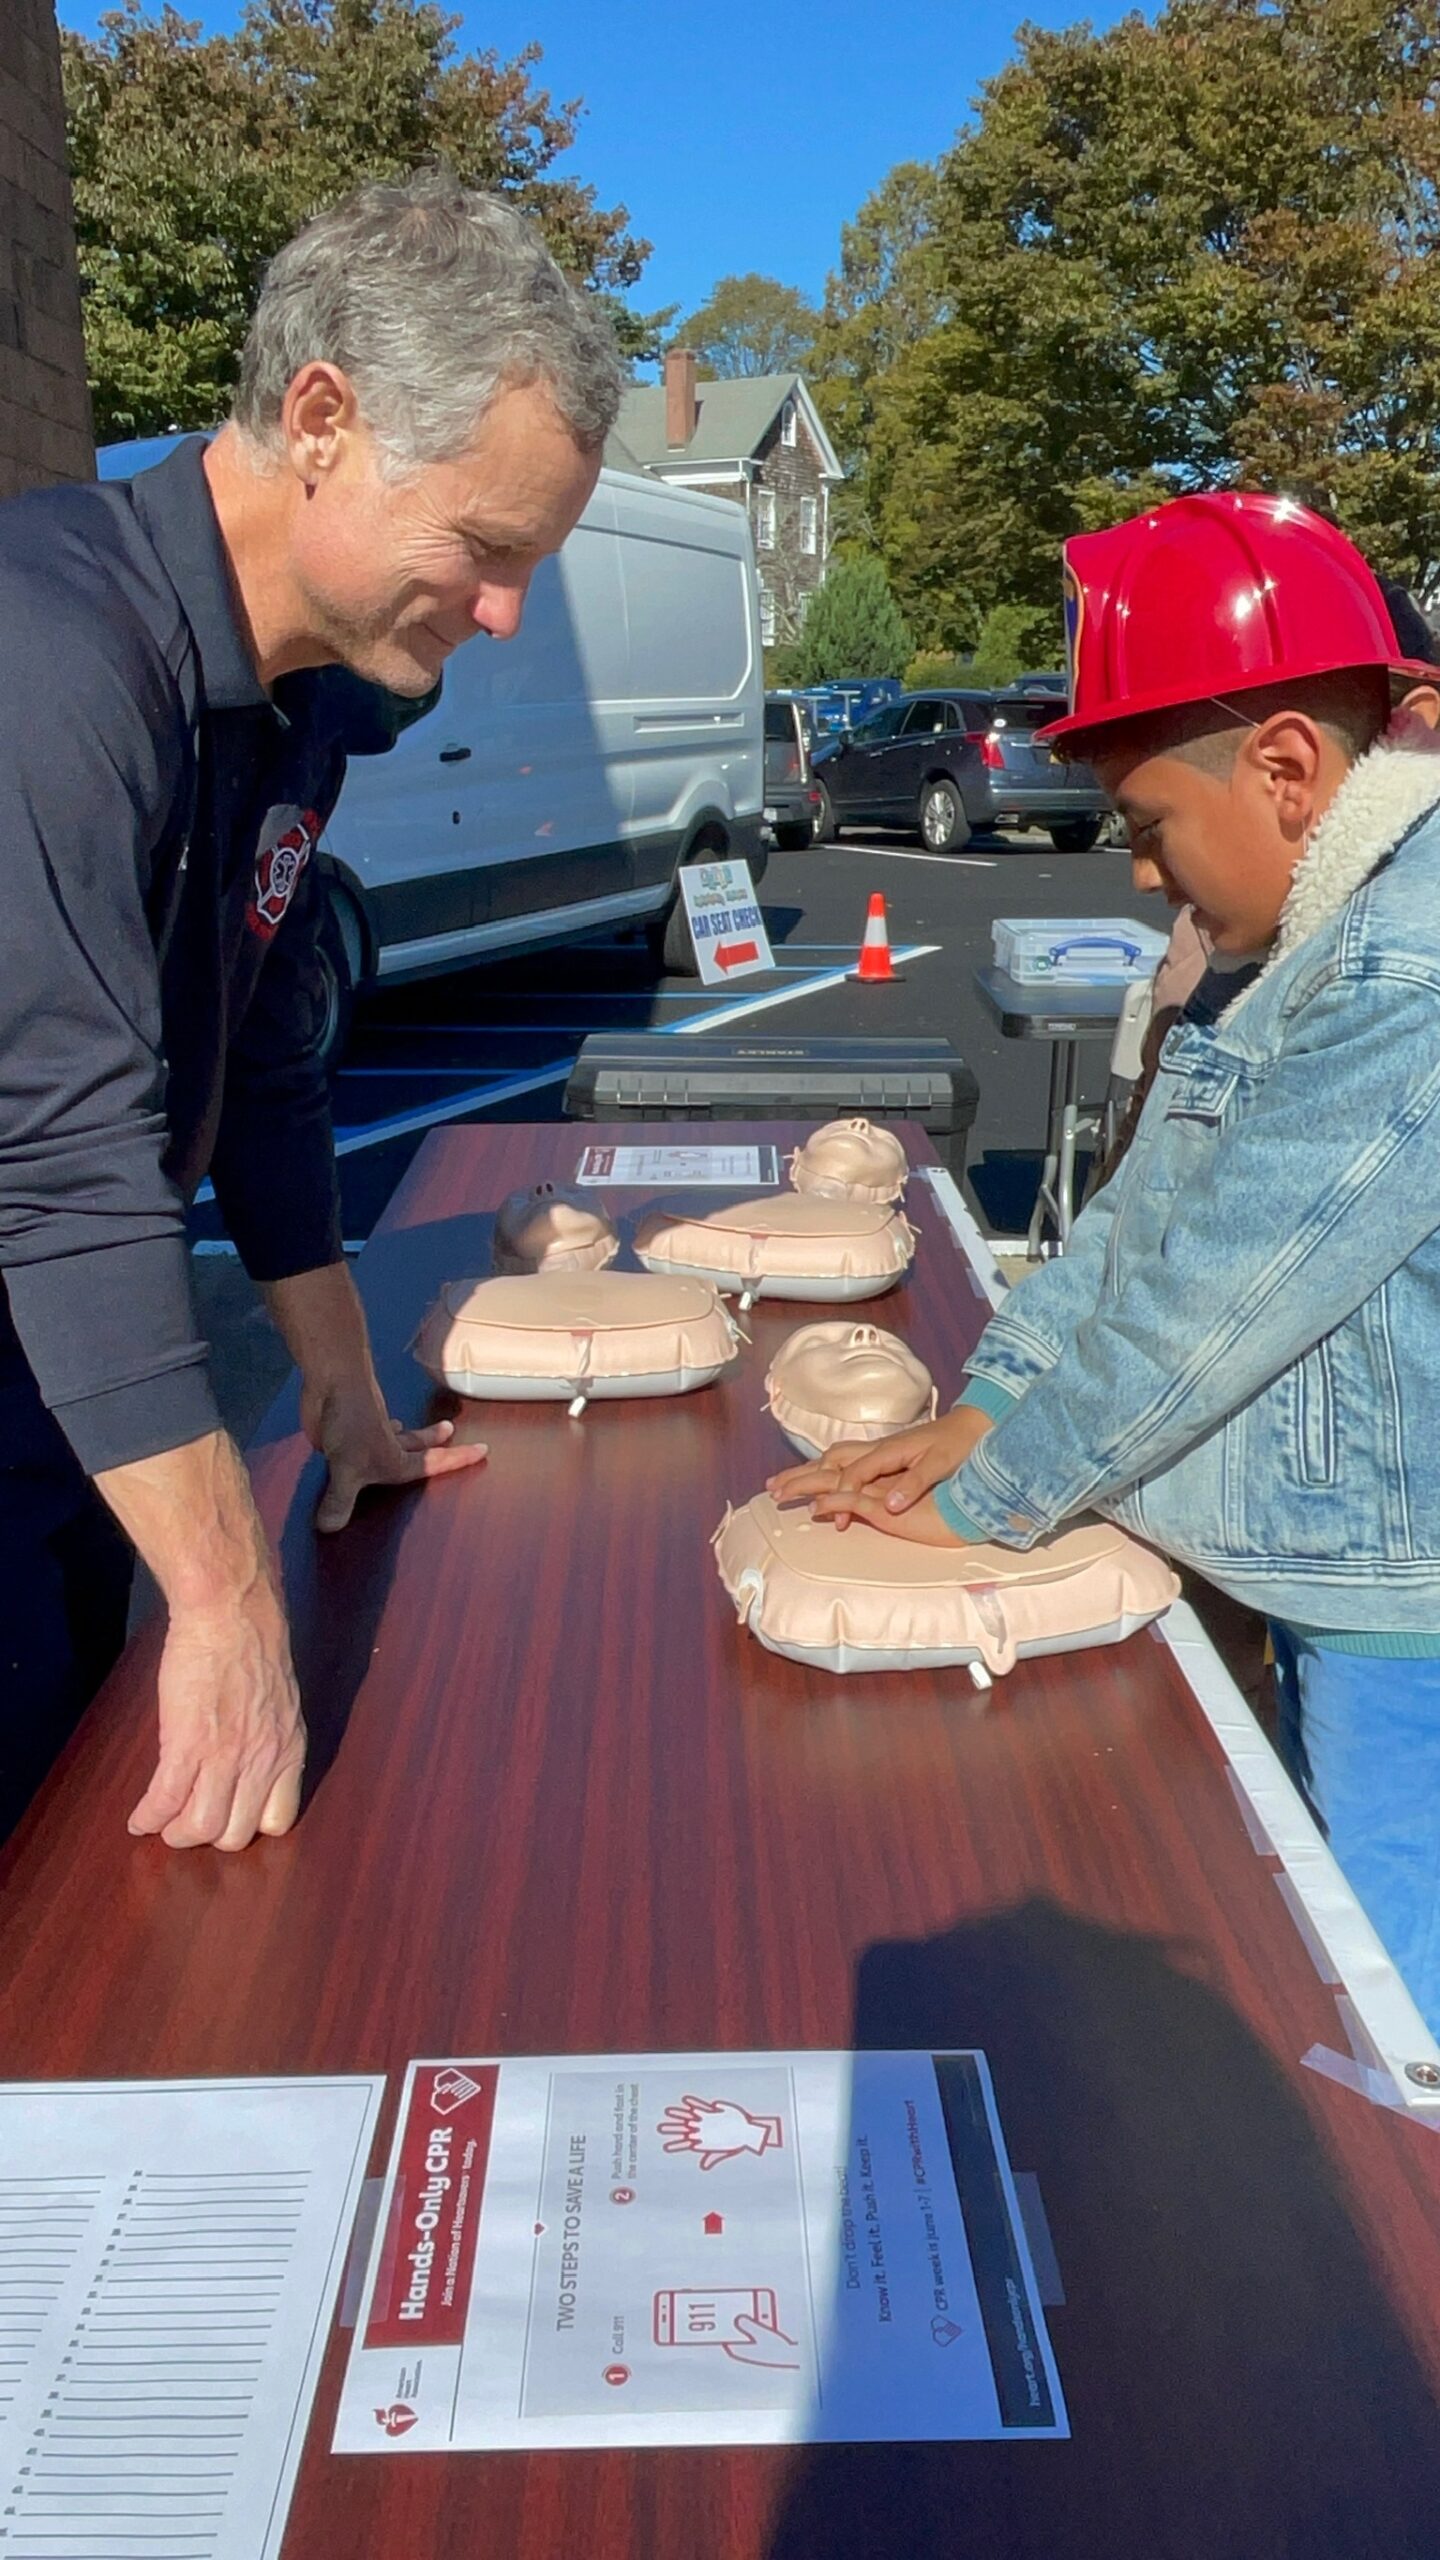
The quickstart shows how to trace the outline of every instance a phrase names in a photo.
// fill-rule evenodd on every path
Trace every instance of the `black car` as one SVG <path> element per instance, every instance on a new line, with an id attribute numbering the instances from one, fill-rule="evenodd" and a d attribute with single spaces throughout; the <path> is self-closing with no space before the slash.
<path id="1" fill-rule="evenodd" d="M 813 842 L 821 796 L 812 776 L 810 758 L 810 724 L 805 707 L 789 695 L 767 695 L 764 708 L 764 820 L 782 849 L 801 849 Z"/>
<path id="2" fill-rule="evenodd" d="M 948 690 L 903 697 L 846 735 L 816 748 L 813 772 L 823 794 L 817 836 L 833 838 L 844 826 L 864 823 L 914 827 L 931 852 L 958 852 L 976 831 L 1044 825 L 1058 851 L 1083 851 L 1097 842 L 1110 806 L 1089 766 L 1061 764 L 1032 742 L 1035 729 L 1064 714 L 1065 678 L 1041 675 L 992 692 Z"/>
<path id="3" fill-rule="evenodd" d="M 928 849 L 938 853 L 960 849 L 975 828 L 991 822 L 981 752 L 992 725 L 992 694 L 948 691 L 901 697 L 847 733 L 815 749 L 814 774 L 822 796 L 817 836 L 834 837 L 844 825 L 864 822 L 916 827 Z"/>

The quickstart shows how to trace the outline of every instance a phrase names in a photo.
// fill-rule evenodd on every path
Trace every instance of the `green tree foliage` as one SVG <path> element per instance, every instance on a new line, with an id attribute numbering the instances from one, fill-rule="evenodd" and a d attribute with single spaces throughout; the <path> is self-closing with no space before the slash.
<path id="1" fill-rule="evenodd" d="M 1008 685 L 1024 674 L 1047 666 L 1058 669 L 1064 652 L 1059 609 L 1004 604 L 992 607 L 983 621 L 973 652 L 963 657 L 954 652 L 922 649 L 911 658 L 903 674 L 907 691 Z"/>
<path id="2" fill-rule="evenodd" d="M 767 691 L 795 689 L 804 681 L 799 671 L 799 654 L 797 642 L 785 641 L 767 645 L 763 651 L 764 682 Z"/>
<path id="3" fill-rule="evenodd" d="M 874 529 L 867 519 L 865 460 L 875 426 L 875 391 L 911 347 L 928 336 L 947 314 L 936 235 L 940 195 L 939 172 L 925 163 L 899 163 L 842 232 L 840 264 L 828 283 L 811 359 L 816 397 L 834 446 L 849 476 L 832 494 L 832 525 L 835 541 L 873 542 Z"/>
<path id="4" fill-rule="evenodd" d="M 998 687 L 1012 683 L 1023 673 L 1063 664 L 1064 650 L 1060 611 L 1056 603 L 1041 607 L 1007 604 L 993 605 L 985 617 L 966 671 L 969 682 Z"/>
<path id="5" fill-rule="evenodd" d="M 906 690 L 911 692 L 964 687 L 968 679 L 968 663 L 953 652 L 922 649 L 912 656 L 902 673 L 902 680 Z"/>
<path id="6" fill-rule="evenodd" d="M 912 653 L 912 639 L 881 564 L 872 558 L 837 558 L 810 604 L 801 633 L 788 654 L 786 682 L 803 686 L 839 679 L 898 675 Z"/>
<path id="7" fill-rule="evenodd" d="M 638 278 L 649 247 L 629 234 L 624 209 L 602 210 L 591 187 L 553 171 L 577 131 L 579 102 L 556 103 L 532 81 L 538 47 L 505 61 L 493 52 L 458 55 L 452 37 L 460 22 L 429 0 L 250 0 L 237 35 L 208 37 L 166 4 L 156 16 L 130 0 L 90 39 L 66 30 L 62 40 L 70 151 L 96 426 L 101 439 L 213 423 L 226 407 L 264 263 L 311 215 L 367 179 L 401 177 L 430 156 L 444 154 L 465 183 L 506 194 L 536 214 L 559 261 L 611 300 L 632 355 L 653 353 L 666 317 L 632 313 L 619 299 Z"/>
<path id="8" fill-rule="evenodd" d="M 902 608 L 939 645 L 970 647 L 994 605 L 1052 603 L 1060 540 L 1185 489 L 1242 485 L 1286 490 L 1332 513 L 1383 571 L 1431 592 L 1440 574 L 1440 30 L 1431 0 L 1171 0 L 1152 24 L 1132 15 L 1107 32 L 1022 30 L 1015 61 L 982 91 L 976 119 L 937 170 L 935 201 L 913 250 L 935 317 L 917 331 L 908 290 L 889 333 L 886 269 L 864 313 L 872 354 L 846 308 L 846 257 L 828 298 L 822 346 L 841 368 L 821 392 L 831 422 L 852 418 L 861 456 L 849 513 L 887 562 Z"/>
<path id="9" fill-rule="evenodd" d="M 702 371 L 716 378 L 765 375 L 804 369 L 809 360 L 817 319 L 816 310 L 797 289 L 756 273 L 721 278 L 706 303 L 675 331 L 672 343 L 695 350 Z"/>

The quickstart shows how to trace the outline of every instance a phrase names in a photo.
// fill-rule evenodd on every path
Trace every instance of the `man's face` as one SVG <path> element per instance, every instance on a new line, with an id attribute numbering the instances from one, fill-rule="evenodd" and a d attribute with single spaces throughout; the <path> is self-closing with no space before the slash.
<path id="1" fill-rule="evenodd" d="M 1172 905 L 1191 904 L 1198 924 L 1220 952 L 1238 956 L 1263 950 L 1272 941 L 1313 810 L 1307 795 L 1303 812 L 1297 802 L 1293 777 L 1287 790 L 1277 792 L 1270 766 L 1253 752 L 1253 737 L 1251 732 L 1228 775 L 1211 773 L 1174 754 L 1096 757 L 1096 772 L 1127 825 L 1136 890 L 1159 890 Z"/>
<path id="2" fill-rule="evenodd" d="M 529 582 L 540 560 L 560 548 L 595 488 L 600 456 L 583 451 L 557 415 L 543 387 L 528 384 L 501 391 L 464 453 L 396 482 L 382 479 L 364 422 L 355 421 L 341 437 L 327 468 L 306 485 L 294 521 L 289 567 L 315 637 L 335 659 L 398 694 L 416 698 L 432 688 L 452 651 L 479 632 L 504 640 L 519 628 Z"/>

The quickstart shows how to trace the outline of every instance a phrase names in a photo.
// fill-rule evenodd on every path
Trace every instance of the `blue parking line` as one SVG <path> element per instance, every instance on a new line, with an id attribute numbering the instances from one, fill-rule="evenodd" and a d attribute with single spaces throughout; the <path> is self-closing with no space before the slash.
<path id="1" fill-rule="evenodd" d="M 408 1039 L 429 1034 L 491 1032 L 514 1030 L 593 1029 L 593 1024 L 522 1023 L 510 1025 L 474 1018 L 464 1022 L 366 1023 L 366 1040 L 386 1036 Z M 562 1000 L 571 1003 L 593 1003 L 607 1009 L 617 1004 L 694 1004 L 697 992 L 696 988 L 618 990 L 590 995 L 582 991 L 568 991 Z M 714 989 L 705 991 L 715 1011 L 723 1011 L 730 1003 L 744 1000 L 738 990 Z M 490 1004 L 517 1005 L 543 1003 L 545 998 L 509 994 L 487 999 L 487 1012 Z M 848 944 L 836 948 L 850 949 Z"/>
<path id="2" fill-rule="evenodd" d="M 357 1077 L 392 1081 L 416 1077 L 475 1076 L 474 1061 L 464 1065 L 426 1064 L 422 1060 L 388 1065 L 346 1065 L 339 1070 L 339 1079 L 344 1082 Z M 484 1034 L 486 1041 L 501 1038 L 540 1041 L 548 1037 L 569 1034 L 588 1036 L 598 1027 L 592 1023 L 551 1022 L 510 1026 L 485 1025 Z"/>
<path id="3" fill-rule="evenodd" d="M 843 984 L 854 976 L 856 963 L 852 960 L 848 966 L 816 974 L 803 987 L 787 991 L 785 995 L 758 995 L 748 1000 L 740 998 L 726 1008 L 726 1020 L 733 1020 L 765 1010 L 775 1003 L 792 1000 L 794 996 L 818 992 Z M 684 1021 L 665 1026 L 670 1036 L 699 1035 L 715 1017 L 713 1013 L 692 1016 Z M 931 944 L 897 947 L 893 954 L 894 962 L 900 964 L 933 954 L 942 946 Z"/>
<path id="4" fill-rule="evenodd" d="M 574 1053 L 533 1072 L 495 1080 L 451 1098 L 448 1102 L 416 1109 L 357 1127 L 335 1138 L 336 1159 L 417 1132 L 477 1109 L 543 1089 L 567 1078 L 574 1064 Z"/>
<path id="5" fill-rule="evenodd" d="M 338 1133 L 334 1149 L 338 1158 L 374 1147 L 547 1087 L 568 1078 L 575 1062 L 573 1053 L 533 1070 L 488 1081 L 451 1097 L 448 1101 L 388 1116 Z M 695 1036 L 706 1030 L 721 1013 L 727 1020 L 755 1014 L 845 982 L 853 973 L 853 965 L 815 974 L 802 985 L 745 998 L 739 995 L 664 1027 L 664 1036 Z M 934 954 L 941 946 L 928 944 L 899 946 L 892 956 L 901 964 Z M 195 1195 L 197 1204 L 214 1198 L 212 1184 L 206 1181 Z"/>

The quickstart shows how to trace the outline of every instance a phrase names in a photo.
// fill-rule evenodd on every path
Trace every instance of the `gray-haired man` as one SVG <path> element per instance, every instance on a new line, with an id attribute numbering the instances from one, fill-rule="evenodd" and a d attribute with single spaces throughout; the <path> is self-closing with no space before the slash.
<path id="1" fill-rule="evenodd" d="M 0 995 L 0 1833 L 9 1826 L 119 1643 L 133 1541 L 168 1603 L 157 1768 L 130 1828 L 230 1848 L 291 1826 L 298 1806 L 305 1739 L 278 1585 L 239 1455 L 220 1427 L 190 1300 L 183 1205 L 208 1170 L 234 1236 L 302 1371 L 304 1425 L 329 1466 L 319 1525 L 343 1527 L 363 1486 L 401 1484 L 473 1462 L 439 1430 L 398 1434 L 378 1393 L 360 1307 L 343 1260 L 320 1032 L 313 849 L 344 775 L 344 732 L 333 665 L 413 698 L 429 692 L 458 644 L 515 632 L 535 565 L 563 542 L 590 495 L 621 384 L 613 336 L 599 306 L 563 278 L 525 218 L 437 173 L 364 191 L 312 224 L 271 265 L 247 345 L 232 421 L 129 483 L 41 492 L 0 508 L 0 861 L 6 888 Z"/>

